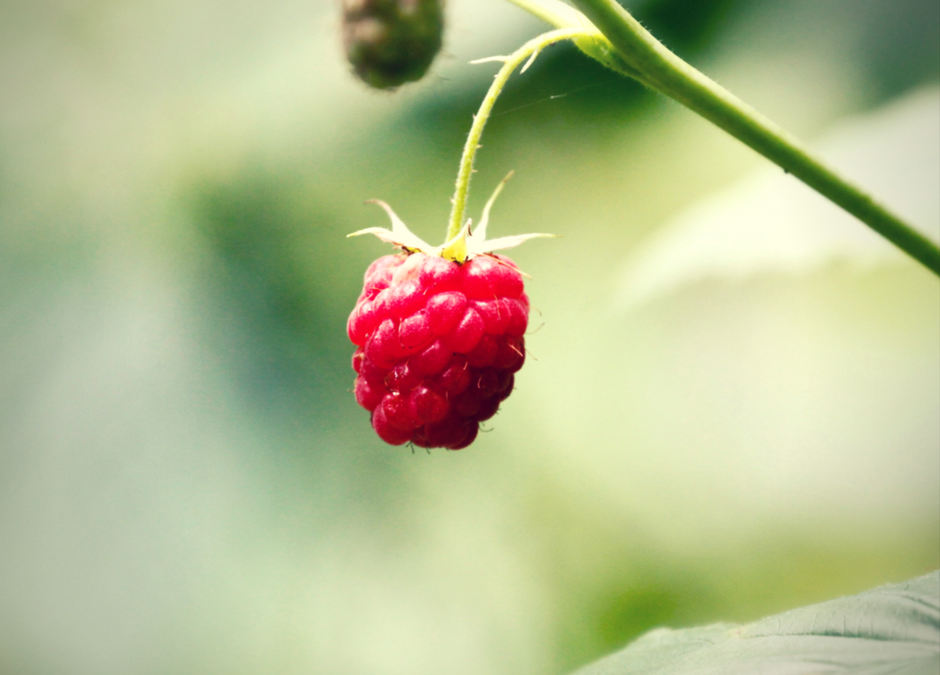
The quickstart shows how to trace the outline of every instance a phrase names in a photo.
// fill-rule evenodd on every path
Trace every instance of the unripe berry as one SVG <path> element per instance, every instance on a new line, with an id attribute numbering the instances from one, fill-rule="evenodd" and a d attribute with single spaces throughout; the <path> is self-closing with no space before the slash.
<path id="1" fill-rule="evenodd" d="M 370 86 L 381 89 L 393 88 L 408 82 L 420 80 L 425 74 L 442 44 L 443 22 L 443 0 L 343 0 L 343 38 L 347 57 L 359 77 Z"/>

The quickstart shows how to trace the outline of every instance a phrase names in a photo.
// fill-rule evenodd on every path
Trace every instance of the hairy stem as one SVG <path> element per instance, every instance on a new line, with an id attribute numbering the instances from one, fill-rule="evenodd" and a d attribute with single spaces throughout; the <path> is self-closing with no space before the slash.
<path id="1" fill-rule="evenodd" d="M 555 26 L 579 26 L 586 34 L 575 42 L 586 53 L 610 67 L 633 77 L 649 87 L 669 96 L 735 137 L 862 221 L 936 274 L 940 276 L 940 248 L 816 158 L 794 137 L 668 50 L 614 0 L 570 0 L 584 15 L 555 0 L 509 0 Z"/>
<path id="2" fill-rule="evenodd" d="M 463 225 L 467 198 L 474 160 L 484 128 L 495 102 L 513 71 L 527 59 L 534 58 L 543 48 L 560 41 L 585 35 L 583 29 L 571 27 L 548 32 L 530 40 L 510 56 L 479 60 L 476 63 L 494 60 L 502 61 L 503 65 L 495 77 L 474 119 L 462 154 L 445 242 L 449 241 L 458 235 Z"/>
<path id="3" fill-rule="evenodd" d="M 558 0 L 508 0 L 516 5 L 557 28 L 571 27 L 577 24 L 579 12 L 570 6 Z"/>

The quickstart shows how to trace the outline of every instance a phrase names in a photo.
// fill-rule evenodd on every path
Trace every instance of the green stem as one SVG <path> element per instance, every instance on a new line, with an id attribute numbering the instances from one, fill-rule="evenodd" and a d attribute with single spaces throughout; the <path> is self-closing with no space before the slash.
<path id="1" fill-rule="evenodd" d="M 610 68 L 646 84 L 643 75 L 627 63 L 614 48 L 610 41 L 579 11 L 559 0 L 509 0 L 509 1 L 559 29 L 577 27 L 582 29 L 582 34 L 571 39 L 581 51 Z"/>
<path id="2" fill-rule="evenodd" d="M 558 28 L 572 27 L 578 24 L 579 12 L 570 6 L 558 0 L 509 0 L 509 1 L 546 22 Z"/>
<path id="3" fill-rule="evenodd" d="M 503 64 L 490 87 L 474 119 L 462 155 L 445 243 L 458 235 L 462 229 L 470 181 L 473 171 L 473 163 L 483 130 L 495 102 L 513 71 L 527 59 L 532 58 L 547 46 L 563 40 L 576 38 L 585 34 L 583 29 L 571 27 L 548 32 L 530 40 L 510 56 L 478 61 L 501 60 Z"/>
<path id="4" fill-rule="evenodd" d="M 589 48 L 584 47 L 585 38 L 577 41 L 579 47 L 608 66 L 632 76 L 648 86 L 665 94 L 712 122 L 862 221 L 936 274 L 940 276 L 940 248 L 816 158 L 794 137 L 668 50 L 614 0 L 570 0 L 585 14 L 574 16 L 560 8 L 555 0 L 509 0 L 556 26 L 580 26 L 591 38 Z"/>

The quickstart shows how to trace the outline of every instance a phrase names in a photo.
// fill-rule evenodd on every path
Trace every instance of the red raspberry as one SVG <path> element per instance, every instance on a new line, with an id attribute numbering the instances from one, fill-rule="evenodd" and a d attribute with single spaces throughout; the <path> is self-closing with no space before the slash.
<path id="1" fill-rule="evenodd" d="M 415 252 L 384 256 L 372 263 L 365 275 L 364 288 L 347 323 L 348 336 L 357 347 L 352 363 L 357 375 L 354 389 L 357 402 L 372 413 L 372 425 L 379 437 L 393 446 L 411 442 L 424 448 L 439 447 L 455 450 L 468 446 L 477 436 L 480 422 L 491 418 L 513 389 L 514 375 L 525 361 L 524 334 L 527 327 L 529 304 L 523 289 L 523 278 L 512 260 L 500 255 L 476 255 L 461 264 L 436 255 Z"/>

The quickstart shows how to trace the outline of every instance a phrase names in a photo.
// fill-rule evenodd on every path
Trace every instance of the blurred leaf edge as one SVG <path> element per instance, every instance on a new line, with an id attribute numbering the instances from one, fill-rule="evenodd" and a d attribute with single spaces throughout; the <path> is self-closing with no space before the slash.
<path id="1" fill-rule="evenodd" d="M 674 675 L 703 675 L 707 673 L 748 674 L 755 675 L 777 673 L 829 673 L 848 672 L 866 675 L 894 673 L 908 675 L 930 675 L 937 672 L 940 665 L 940 570 L 908 581 L 879 587 L 862 593 L 792 610 L 742 626 L 720 624 L 677 630 L 658 628 L 648 632 L 622 650 L 578 670 L 571 675 L 653 675 L 658 673 Z"/>

